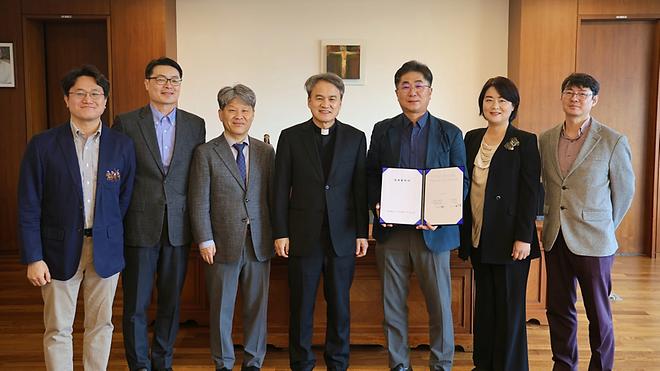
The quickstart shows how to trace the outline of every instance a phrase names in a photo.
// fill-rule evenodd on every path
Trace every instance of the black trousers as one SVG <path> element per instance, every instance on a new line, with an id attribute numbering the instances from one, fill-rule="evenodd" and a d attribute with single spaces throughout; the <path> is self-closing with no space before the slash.
<path id="1" fill-rule="evenodd" d="M 142 247 L 125 246 L 126 267 L 122 273 L 123 297 L 123 333 L 126 358 L 130 371 L 140 368 L 153 369 L 165 369 L 172 366 L 174 343 L 179 327 L 180 296 L 185 278 L 190 246 L 172 246 L 167 239 L 167 228 L 164 227 L 162 240 L 154 246 Z M 151 351 L 149 345 L 147 312 L 151 301 L 155 280 L 157 291 L 157 307 Z"/>
<path id="2" fill-rule="evenodd" d="M 522 371 L 529 370 L 526 325 L 526 288 L 530 265 L 530 259 L 504 264 L 486 264 L 481 262 L 479 249 L 473 249 L 471 259 L 475 274 L 475 283 L 476 287 L 474 311 L 473 363 L 478 370 L 507 371 L 511 370 Z"/>
<path id="3" fill-rule="evenodd" d="M 340 257 L 333 255 L 329 236 L 320 240 L 318 253 L 311 256 L 290 256 L 288 263 L 288 278 L 290 293 L 289 345 L 290 365 L 292 370 L 312 370 L 315 365 L 315 357 L 312 350 L 313 324 L 314 308 L 320 279 L 323 275 L 324 296 L 327 304 L 327 321 L 324 356 L 325 362 L 328 370 L 346 370 L 348 366 L 350 347 L 350 291 L 355 269 L 355 255 Z"/>

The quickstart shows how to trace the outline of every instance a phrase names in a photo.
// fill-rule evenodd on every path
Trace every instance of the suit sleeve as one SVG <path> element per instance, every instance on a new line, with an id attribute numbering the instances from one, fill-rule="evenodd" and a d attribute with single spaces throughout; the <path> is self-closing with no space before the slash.
<path id="1" fill-rule="evenodd" d="M 366 138 L 363 132 L 361 135 L 353 177 L 353 182 L 354 208 L 356 213 L 357 233 L 356 238 L 368 238 L 368 231 L 369 217 L 368 212 L 367 189 L 366 160 Z"/>
<path id="2" fill-rule="evenodd" d="M 291 172 L 292 162 L 287 132 L 283 131 L 280 136 L 278 142 L 275 157 L 275 176 L 273 217 L 272 222 L 274 239 L 289 237 L 288 226 L 288 217 L 289 201 L 291 189 Z"/>
<path id="3" fill-rule="evenodd" d="M 125 217 L 131 200 L 134 183 L 136 166 L 136 158 L 134 144 L 130 138 L 124 154 L 124 174 L 122 177 L 119 199 L 120 209 L 123 217 Z"/>
<path id="4" fill-rule="evenodd" d="M 384 130 L 382 130 L 381 124 L 376 124 L 373 129 L 370 141 L 370 145 L 367 155 L 366 167 L 367 181 L 368 207 L 374 211 L 374 216 L 376 215 L 375 210 L 375 205 L 380 202 L 382 178 L 382 160 L 380 157 L 380 147 L 382 144 Z"/>
<path id="5" fill-rule="evenodd" d="M 201 119 L 200 117 L 200 129 L 198 133 L 197 142 L 198 145 L 206 142 L 206 134 L 205 123 L 204 119 Z"/>
<path id="6" fill-rule="evenodd" d="M 27 264 L 43 259 L 43 254 L 41 236 L 41 207 L 43 196 L 43 165 L 38 146 L 34 138 L 29 143 L 25 152 L 20 168 L 18 191 L 18 220 L 20 244 L 21 262 Z"/>
<path id="7" fill-rule="evenodd" d="M 194 242 L 198 244 L 204 241 L 213 240 L 213 236 L 210 211 L 210 184 L 211 180 L 210 165 L 206 157 L 200 147 L 196 147 L 190 167 L 188 194 L 188 201 L 191 226 L 191 230 Z"/>
<path id="8" fill-rule="evenodd" d="M 626 137 L 621 136 L 614 148 L 610 162 L 609 171 L 609 176 L 611 192 L 612 214 L 615 229 L 618 227 L 631 205 L 635 190 L 635 177 L 632 166 L 631 150 Z"/>
<path id="9" fill-rule="evenodd" d="M 275 152 L 273 148 L 270 144 L 267 144 L 268 150 L 268 172 L 267 195 L 269 215 L 271 221 L 273 220 L 275 215 L 274 212 L 275 190 Z"/>
<path id="10" fill-rule="evenodd" d="M 469 177 L 467 172 L 466 159 L 466 152 L 465 145 L 462 134 L 461 130 L 456 130 L 456 133 L 452 139 L 450 147 L 450 166 L 455 167 L 462 167 L 463 171 L 463 199 L 465 200 L 468 192 L 468 188 L 470 185 Z"/>
<path id="11" fill-rule="evenodd" d="M 536 216 L 541 166 L 536 135 L 532 134 L 522 141 L 520 151 L 520 170 L 518 182 L 518 198 L 516 214 L 516 220 L 514 236 L 514 240 L 530 243 L 533 241 L 533 233 L 536 233 L 535 222 Z"/>

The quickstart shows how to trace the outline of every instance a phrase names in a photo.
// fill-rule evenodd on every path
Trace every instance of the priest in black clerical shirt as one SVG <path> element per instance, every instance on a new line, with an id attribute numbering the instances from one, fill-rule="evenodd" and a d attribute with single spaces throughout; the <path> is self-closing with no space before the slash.
<path id="1" fill-rule="evenodd" d="M 346 370 L 349 364 L 350 302 L 349 292 L 353 277 L 356 257 L 362 257 L 367 253 L 368 219 L 366 177 L 366 138 L 363 132 L 337 120 L 345 88 L 342 79 L 335 74 L 325 73 L 310 77 L 305 83 L 312 119 L 284 130 L 278 140 L 276 156 L 276 176 L 273 227 L 276 254 L 288 259 L 288 277 L 290 292 L 289 350 L 291 370 L 312 370 L 316 364 L 312 348 L 313 314 L 319 280 L 323 274 L 324 290 L 328 311 L 324 356 L 327 370 Z"/>

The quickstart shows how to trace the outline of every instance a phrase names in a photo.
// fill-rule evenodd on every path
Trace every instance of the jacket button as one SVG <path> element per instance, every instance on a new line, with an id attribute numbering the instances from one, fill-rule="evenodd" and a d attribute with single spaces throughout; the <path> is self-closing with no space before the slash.
<path id="1" fill-rule="evenodd" d="M 499 196 L 498 194 L 495 198 L 496 200 L 500 200 L 501 198 L 500 194 Z"/>
<path id="2" fill-rule="evenodd" d="M 244 199 L 244 202 L 247 203 L 249 202 L 249 199 L 245 198 L 247 199 Z"/>
<path id="3" fill-rule="evenodd" d="M 569 188 L 565 186 L 561 186 L 563 187 L 561 189 L 563 190 L 567 190 Z"/>
<path id="4" fill-rule="evenodd" d="M 325 190 L 329 190 L 330 188 L 330 186 L 329 185 L 325 185 Z"/>
<path id="5" fill-rule="evenodd" d="M 566 210 L 566 207 L 562 206 L 560 206 L 560 210 Z"/>

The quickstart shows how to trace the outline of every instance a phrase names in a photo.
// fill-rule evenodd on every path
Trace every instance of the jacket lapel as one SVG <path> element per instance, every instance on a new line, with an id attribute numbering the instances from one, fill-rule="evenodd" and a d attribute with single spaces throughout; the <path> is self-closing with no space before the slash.
<path id="1" fill-rule="evenodd" d="M 344 138 L 345 134 L 344 130 L 343 125 L 340 121 L 336 120 L 335 124 L 336 126 L 336 136 L 334 145 L 333 154 L 332 160 L 327 182 L 329 182 L 329 179 L 333 179 L 334 174 L 337 166 L 340 161 L 340 156 L 344 153 L 340 146 L 346 144 L 346 139 Z"/>
<path id="2" fill-rule="evenodd" d="M 149 104 L 141 110 L 138 124 L 139 126 L 146 144 L 152 155 L 156 164 L 163 175 L 165 174 L 156 135 L 156 132 L 153 120 L 153 117 Z"/>
<path id="3" fill-rule="evenodd" d="M 319 180 L 324 181 L 323 169 L 322 168 L 320 156 L 314 135 L 316 134 L 313 126 L 315 125 L 311 119 L 307 122 L 310 124 L 303 128 L 303 138 L 302 142 L 309 159 L 312 163 L 312 165 Z"/>
<path id="4" fill-rule="evenodd" d="M 566 177 L 567 178 L 574 172 L 577 167 L 579 167 L 586 158 L 594 149 L 598 142 L 600 141 L 601 137 L 599 133 L 601 126 L 599 122 L 592 118 L 590 126 L 585 141 L 582 146 L 576 157 L 574 162 L 567 174 Z"/>
<path id="5" fill-rule="evenodd" d="M 236 159 L 233 154 L 226 139 L 223 133 L 219 138 L 215 140 L 215 145 L 214 149 L 217 154 L 226 167 L 238 183 L 243 190 L 246 190 L 246 187 L 240 174 L 236 163 Z M 253 163 L 252 156 L 250 156 L 250 166 Z M 248 150 L 250 150 L 250 145 L 248 145 Z M 252 155 L 252 152 L 249 154 Z"/>
<path id="6" fill-rule="evenodd" d="M 559 153 L 558 149 L 559 141 L 561 133 L 562 125 L 558 125 L 548 134 L 550 139 L 549 140 L 551 147 L 547 150 L 550 150 L 552 154 L 552 165 L 559 179 L 563 179 L 564 178 L 561 171 L 559 164 Z"/>
<path id="7" fill-rule="evenodd" d="M 497 168 L 498 164 L 500 163 L 499 158 L 503 156 L 503 151 L 510 151 L 505 148 L 505 144 L 507 144 L 512 138 L 516 136 L 518 129 L 513 126 L 513 125 L 509 123 L 506 130 L 505 134 L 494 153 L 491 160 L 490 169 Z M 509 166 L 506 161 L 502 162 L 505 166 Z"/>
<path id="8" fill-rule="evenodd" d="M 179 109 L 177 108 L 176 116 L 175 129 L 175 138 L 173 152 L 169 169 L 168 173 L 175 169 L 175 165 L 180 161 L 181 154 L 183 150 L 183 143 L 186 143 L 190 137 L 189 132 L 190 126 L 186 124 L 185 120 L 183 119 Z"/>
<path id="9" fill-rule="evenodd" d="M 262 159 L 263 152 L 256 146 L 253 144 L 258 140 L 249 136 L 249 143 L 248 147 L 249 155 L 248 163 L 249 161 L 248 183 L 247 185 L 248 193 L 254 188 L 252 187 L 257 187 L 260 182 L 258 180 L 261 174 L 258 172 L 261 168 L 260 164 Z"/>
<path id="10" fill-rule="evenodd" d="M 66 161 L 66 166 L 71 176 L 75 190 L 78 194 L 79 198 L 82 204 L 82 189 L 80 169 L 79 165 L 72 133 L 70 128 L 70 124 L 61 125 L 61 129 L 58 135 L 58 143 Z"/>
<path id="11" fill-rule="evenodd" d="M 467 161 L 466 165 L 469 171 L 467 173 L 471 175 L 473 173 L 474 163 L 476 157 L 479 151 L 480 146 L 486 131 L 486 129 L 484 128 L 478 131 L 474 136 L 470 143 L 468 143 L 466 148 L 467 156 Z"/>
<path id="12" fill-rule="evenodd" d="M 400 159 L 401 143 L 401 131 L 404 125 L 404 115 L 400 114 L 395 123 L 388 127 L 386 135 L 388 142 L 390 146 L 388 153 L 391 157 L 390 158 L 389 164 L 391 167 L 395 167 L 399 166 Z"/>

